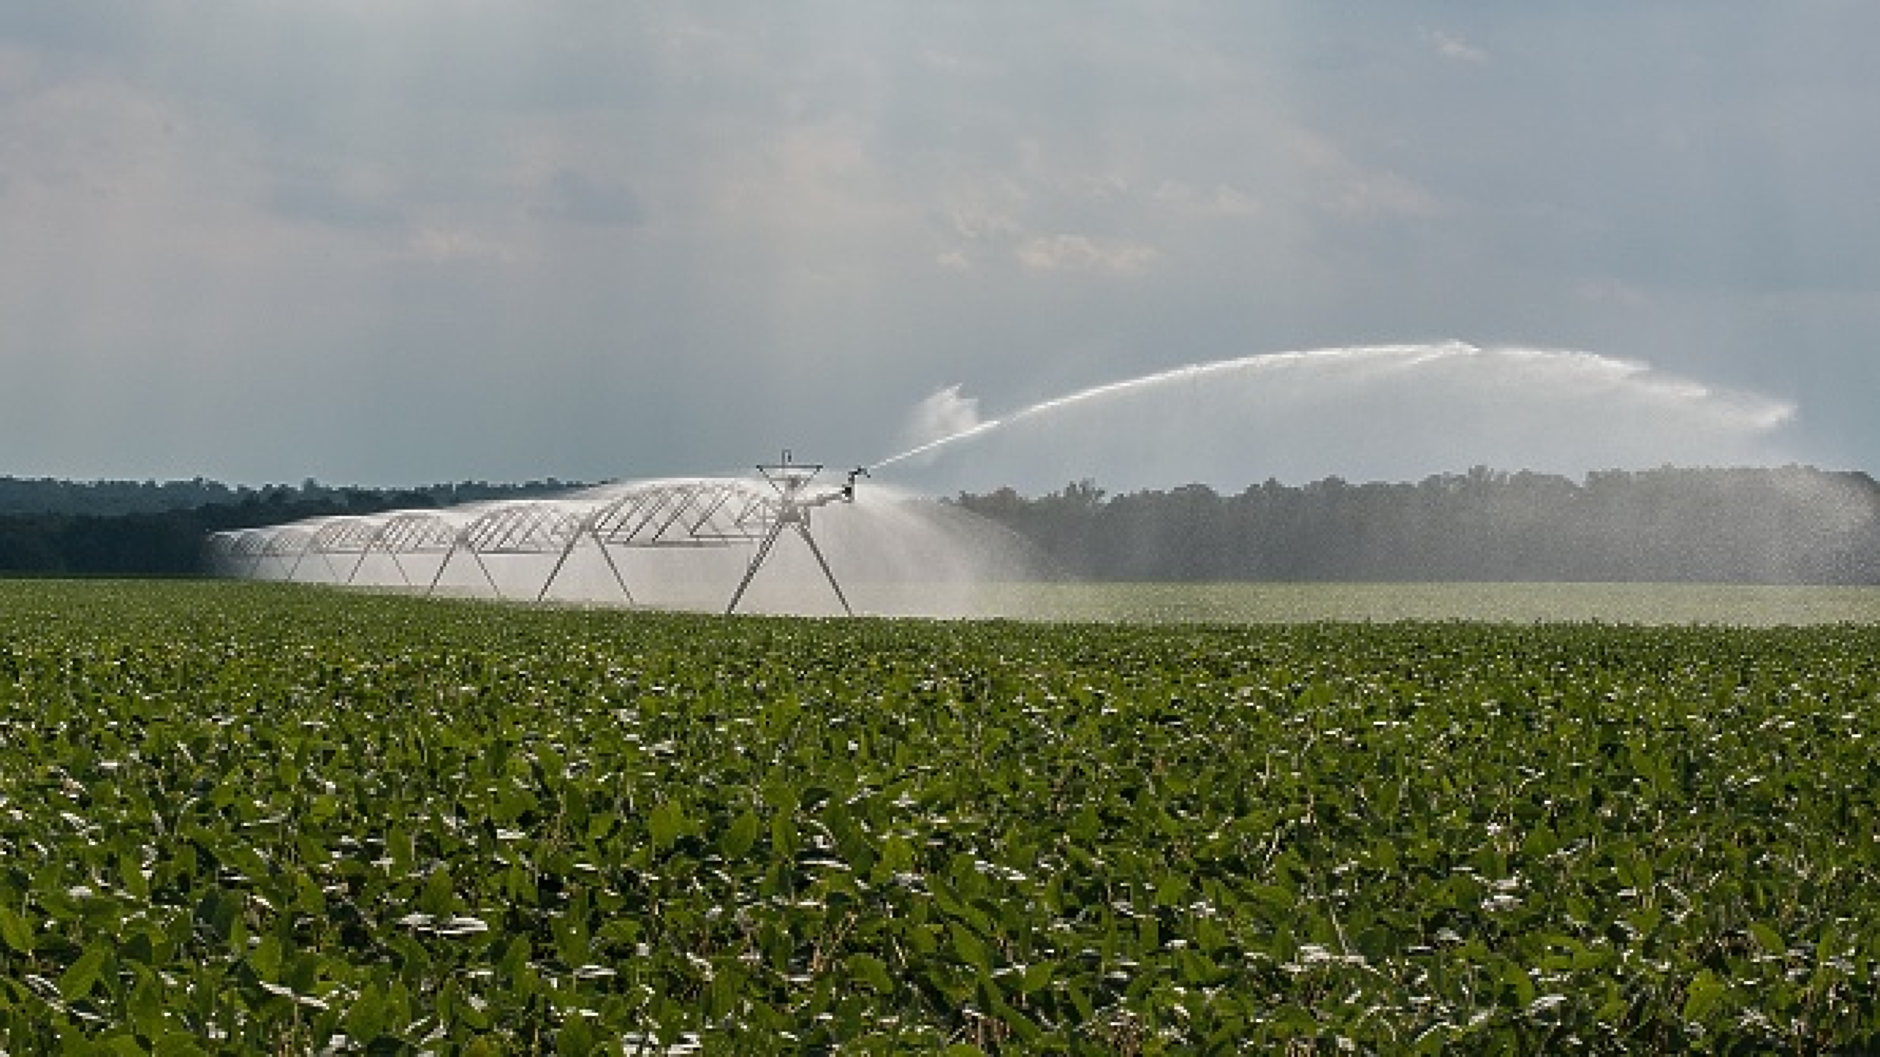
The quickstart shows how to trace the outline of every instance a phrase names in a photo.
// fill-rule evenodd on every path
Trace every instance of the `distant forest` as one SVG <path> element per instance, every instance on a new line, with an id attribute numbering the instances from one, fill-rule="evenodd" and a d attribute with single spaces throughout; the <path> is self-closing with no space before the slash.
<path id="1" fill-rule="evenodd" d="M 1410 483 L 1349 483 L 1336 477 L 1295 487 L 1270 481 L 1227 496 L 1200 484 L 1111 496 L 1085 480 L 1033 499 L 1009 489 L 947 500 L 1010 528 L 1036 545 L 1055 576 L 1110 581 L 1524 581 L 1880 584 L 1880 487 L 1868 474 L 1793 467 L 1770 469 L 1681 469 L 1597 472 L 1580 481 L 1556 475 L 1476 469 Z M 338 514 L 359 514 L 557 493 L 580 485 L 551 479 L 523 484 L 464 483 L 398 490 L 331 487 L 310 480 L 297 487 L 234 488 L 214 482 L 78 482 L 0 477 L 0 574 L 70 576 L 192 576 L 205 572 L 204 538 L 211 532 Z"/>
<path id="2" fill-rule="evenodd" d="M 1117 581 L 1516 581 L 1880 584 L 1880 487 L 1869 475 L 1792 467 L 1773 469 L 1679 469 L 1597 472 L 1579 481 L 1560 476 L 1479 468 L 1411 483 L 1349 483 L 1335 477 L 1299 487 L 1267 482 L 1227 496 L 1199 484 L 1109 497 L 1091 481 L 1075 483 L 1054 494 L 1028 500 L 1007 489 L 984 495 L 961 494 L 954 502 L 1008 527 L 1037 545 L 1064 578 Z"/>
<path id="3" fill-rule="evenodd" d="M 93 576 L 195 576 L 206 572 L 204 544 L 210 532 L 283 523 L 315 516 L 374 513 L 394 509 L 439 507 L 480 500 L 514 498 L 561 492 L 580 485 L 551 479 L 520 484 L 494 484 L 478 481 L 395 490 L 326 486 L 310 479 L 299 486 L 234 487 L 201 479 L 168 482 L 100 481 L 88 482 L 0 477 L 0 575 Z"/>

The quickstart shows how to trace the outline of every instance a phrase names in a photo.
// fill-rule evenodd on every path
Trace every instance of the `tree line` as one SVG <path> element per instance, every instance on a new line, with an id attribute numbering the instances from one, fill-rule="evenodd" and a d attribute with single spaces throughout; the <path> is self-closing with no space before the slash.
<path id="1" fill-rule="evenodd" d="M 1880 487 L 1867 473 L 1790 468 L 1607 470 L 1580 479 L 1478 468 L 1410 483 L 1351 483 L 1335 477 L 1297 486 L 1269 480 L 1231 495 L 1197 484 L 1111 496 L 1093 481 L 1075 482 L 1054 493 L 1028 498 L 1008 488 L 948 500 L 1011 529 L 1034 545 L 1057 576 L 1102 581 L 1567 581 L 1880 584 Z M 398 490 L 326 486 L 310 480 L 299 486 L 231 487 L 213 482 L 73 482 L 0 477 L 0 574 L 88 576 L 194 576 L 206 572 L 204 541 L 213 532 L 333 515 L 355 515 L 562 492 L 577 485 L 552 479 L 518 484 L 467 482 Z"/>
<path id="2" fill-rule="evenodd" d="M 1008 490 L 960 495 L 952 502 L 1007 526 L 1036 545 L 1061 576 L 1078 579 L 1121 581 L 1520 581 L 1880 584 L 1880 487 L 1868 474 L 1793 467 L 1743 469 L 1675 468 L 1596 472 L 1579 481 L 1556 475 L 1477 468 L 1411 483 L 1350 483 L 1336 477 L 1294 487 L 1271 480 L 1228 496 L 1201 484 L 1109 496 L 1091 480 L 1033 499 Z"/>
<path id="3" fill-rule="evenodd" d="M 196 576 L 206 572 L 205 539 L 213 532 L 284 523 L 317 516 L 357 515 L 562 492 L 578 485 L 553 479 L 511 485 L 474 481 L 406 489 L 379 489 L 327 486 L 311 479 L 298 486 L 232 487 L 200 478 L 181 482 L 69 481 L 0 477 L 0 575 L 87 576 Z"/>

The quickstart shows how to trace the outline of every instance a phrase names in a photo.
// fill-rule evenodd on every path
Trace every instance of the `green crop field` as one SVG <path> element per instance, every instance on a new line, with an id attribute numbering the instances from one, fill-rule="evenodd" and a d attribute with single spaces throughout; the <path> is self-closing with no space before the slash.
<path id="1" fill-rule="evenodd" d="M 0 1049 L 8 1053 L 623 1052 L 935 1049 L 1144 1053 L 1275 1048 L 1450 1051 L 1871 1049 L 1880 1045 L 1880 625 L 1849 622 L 1780 627 L 1504 622 L 1193 624 L 942 622 L 701 617 L 433 601 L 264 585 L 0 582 Z"/>

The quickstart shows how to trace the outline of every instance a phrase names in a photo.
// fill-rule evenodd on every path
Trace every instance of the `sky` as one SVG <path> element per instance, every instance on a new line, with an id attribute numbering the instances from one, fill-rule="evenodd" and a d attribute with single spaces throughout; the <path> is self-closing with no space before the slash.
<path id="1" fill-rule="evenodd" d="M 611 479 L 737 471 L 788 448 L 801 460 L 873 465 L 957 429 L 981 432 L 877 471 L 911 488 L 1039 490 L 1086 478 L 1110 487 L 1420 478 L 1479 465 L 1572 472 L 1628 465 L 1790 463 L 1880 472 L 1880 206 L 1880 122 L 1870 57 L 1880 6 L 1861 0 L 1721 0 L 1574 4 L 1239 2 L 732 0 L 689 5 L 605 0 L 64 0 L 0 6 L 0 475 L 395 485 L 464 480 Z"/>

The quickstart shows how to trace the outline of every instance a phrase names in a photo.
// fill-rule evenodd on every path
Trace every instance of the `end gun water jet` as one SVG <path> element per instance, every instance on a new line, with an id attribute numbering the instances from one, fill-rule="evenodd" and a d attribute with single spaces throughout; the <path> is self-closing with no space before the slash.
<path id="1" fill-rule="evenodd" d="M 1005 423 L 1006 419 L 995 419 L 982 422 L 963 430 L 927 442 L 893 456 L 878 461 L 863 469 L 865 474 L 867 470 L 880 469 L 929 452 L 953 443 L 999 427 Z"/>

